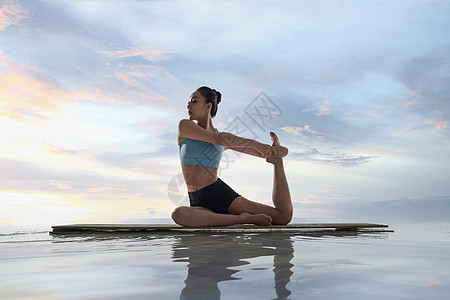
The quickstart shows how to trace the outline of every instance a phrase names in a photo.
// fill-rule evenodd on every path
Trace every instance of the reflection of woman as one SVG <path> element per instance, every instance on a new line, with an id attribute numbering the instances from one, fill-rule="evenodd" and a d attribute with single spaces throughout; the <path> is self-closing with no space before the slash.
<path id="1" fill-rule="evenodd" d="M 172 259 L 176 262 L 187 262 L 188 270 L 184 288 L 181 292 L 180 299 L 220 299 L 222 293 L 231 299 L 238 286 L 246 285 L 246 290 L 239 290 L 239 295 L 255 288 L 252 284 L 256 284 L 262 291 L 270 291 L 273 287 L 278 299 L 286 299 L 291 293 L 287 286 L 293 273 L 290 269 L 294 266 L 290 262 L 294 255 L 293 242 L 289 235 L 281 234 L 243 235 L 237 234 L 215 235 L 205 235 L 178 235 L 173 245 Z M 251 264 L 249 266 L 249 260 L 264 257 L 265 265 L 258 264 L 273 270 L 274 276 L 272 284 L 268 284 L 265 268 L 256 271 Z M 219 287 L 219 283 L 241 279 L 246 283 L 240 283 L 233 284 L 234 288 L 228 283 L 228 289 Z M 269 263 L 271 255 L 273 258 L 273 269 Z M 243 270 L 247 271 L 242 273 L 242 278 L 238 273 Z M 254 281 L 256 275 L 258 280 Z"/>
<path id="2" fill-rule="evenodd" d="M 289 188 L 285 174 L 282 157 L 287 155 L 288 149 L 280 145 L 278 138 L 275 133 L 271 132 L 272 145 L 263 144 L 256 141 L 244 138 L 225 132 L 220 132 L 213 126 L 212 119 L 216 114 L 218 104 L 221 100 L 221 93 L 208 87 L 201 87 L 192 94 L 187 105 L 189 118 L 181 120 L 179 124 L 178 141 L 182 168 L 188 191 L 190 202 L 190 207 L 183 206 L 176 208 L 172 215 L 173 220 L 178 224 L 185 226 L 223 226 L 248 223 L 261 225 L 286 224 L 291 221 L 293 212 Z M 272 198 L 274 207 L 249 200 L 238 194 L 218 177 L 218 169 L 222 151 L 230 149 L 262 158 L 274 165 L 274 178 Z"/>

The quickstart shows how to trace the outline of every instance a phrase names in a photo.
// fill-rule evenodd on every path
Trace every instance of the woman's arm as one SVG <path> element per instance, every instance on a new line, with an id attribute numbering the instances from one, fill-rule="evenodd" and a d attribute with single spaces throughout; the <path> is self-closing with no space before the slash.
<path id="1" fill-rule="evenodd" d="M 179 122 L 178 135 L 178 140 L 180 141 L 186 138 L 190 138 L 190 139 L 202 141 L 216 144 L 217 137 L 218 133 L 207 130 L 201 127 L 192 121 L 187 119 L 184 119 Z"/>
<path id="2" fill-rule="evenodd" d="M 275 150 L 269 145 L 263 144 L 253 140 L 240 137 L 230 133 L 224 132 L 220 132 L 218 133 L 207 130 L 201 127 L 191 120 L 184 119 L 179 122 L 179 141 L 186 138 L 202 141 L 219 145 L 242 152 L 261 157 L 266 157 L 274 154 Z"/>
<path id="3" fill-rule="evenodd" d="M 222 141 L 217 144 L 222 145 L 229 149 L 230 149 L 251 155 L 259 157 L 265 158 L 271 155 L 276 155 L 276 150 L 269 145 L 261 143 L 251 139 L 242 138 L 227 132 L 218 133 L 219 137 Z"/>
<path id="4" fill-rule="evenodd" d="M 262 153 L 255 149 L 255 148 L 243 146 L 244 147 L 227 147 L 225 148 L 226 150 L 229 149 L 246 154 L 262 158 L 265 158 Z"/>

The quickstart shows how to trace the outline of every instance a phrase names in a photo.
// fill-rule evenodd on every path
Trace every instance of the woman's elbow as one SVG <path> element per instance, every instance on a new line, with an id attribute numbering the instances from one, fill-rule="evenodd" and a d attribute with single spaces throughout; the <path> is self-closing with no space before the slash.
<path id="1" fill-rule="evenodd" d="M 225 132 L 219 132 L 214 135 L 215 139 L 213 143 L 217 145 L 224 146 L 229 146 L 229 143 L 227 143 L 227 139 L 229 134 Z"/>

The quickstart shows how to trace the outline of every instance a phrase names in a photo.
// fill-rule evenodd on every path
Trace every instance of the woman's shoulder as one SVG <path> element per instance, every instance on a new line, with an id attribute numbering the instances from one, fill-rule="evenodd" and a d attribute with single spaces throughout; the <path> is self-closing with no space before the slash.
<path id="1" fill-rule="evenodd" d="M 195 122 L 189 119 L 181 119 L 179 122 L 179 129 L 185 127 L 189 127 L 198 126 Z"/>
<path id="2" fill-rule="evenodd" d="M 188 119 L 183 119 L 179 121 L 178 136 L 178 140 L 180 144 L 185 138 L 202 141 L 210 143 L 215 143 L 217 140 L 217 131 L 211 131 L 203 128 L 193 121 Z"/>
<path id="3" fill-rule="evenodd" d="M 178 132 L 178 144 L 181 144 L 185 139 L 189 138 L 193 131 L 194 132 L 195 132 L 200 128 L 198 124 L 193 121 L 189 119 L 182 119 L 179 121 Z"/>
<path id="4" fill-rule="evenodd" d="M 194 123 L 195 125 L 195 122 L 189 119 L 182 119 L 178 122 L 181 124 L 182 123 Z"/>

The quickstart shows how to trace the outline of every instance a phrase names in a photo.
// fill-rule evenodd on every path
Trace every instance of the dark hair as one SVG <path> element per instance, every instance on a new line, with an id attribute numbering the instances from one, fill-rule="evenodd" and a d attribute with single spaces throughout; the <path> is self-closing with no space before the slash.
<path id="1" fill-rule="evenodd" d="M 205 86 L 202 86 L 195 91 L 198 91 L 205 98 L 206 102 L 206 103 L 210 103 L 212 104 L 211 113 L 211 117 L 215 117 L 216 113 L 217 113 L 218 105 L 221 101 L 221 93 L 215 90 Z"/>

